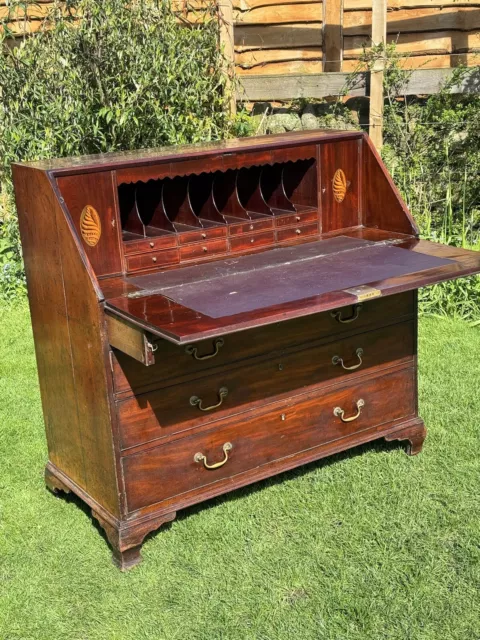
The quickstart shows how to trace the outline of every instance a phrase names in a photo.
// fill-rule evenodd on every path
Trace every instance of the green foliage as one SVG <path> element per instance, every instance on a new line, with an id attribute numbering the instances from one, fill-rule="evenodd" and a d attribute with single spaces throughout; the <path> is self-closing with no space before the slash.
<path id="1" fill-rule="evenodd" d="M 10 34 L 6 28 L 0 38 L 0 186 L 3 194 L 0 203 L 0 296 L 11 296 L 24 287 L 12 192 L 10 162 L 220 139 L 245 129 L 245 119 L 241 118 L 238 129 L 229 117 L 223 55 L 218 46 L 218 20 L 213 6 L 205 11 L 201 25 L 193 26 L 178 20 L 166 0 L 68 0 L 68 12 L 59 1 L 36 36 L 23 38 L 18 47 L 11 48 L 7 43 Z M 10 3 L 11 10 L 33 3 L 18 0 Z"/>
<path id="2" fill-rule="evenodd" d="M 413 72 L 404 69 L 404 59 L 393 45 L 374 47 L 363 57 L 369 68 L 379 56 L 385 60 L 385 81 L 384 146 L 382 155 L 396 183 L 419 224 L 422 238 L 480 251 L 480 93 L 480 67 L 458 68 L 439 93 L 423 99 L 416 97 L 398 98 Z M 458 316 L 470 320 L 480 321 L 480 278 L 472 277 L 442 284 L 421 290 L 422 310 L 426 313 Z M 453 86 L 462 82 L 471 88 L 472 93 L 454 94 L 450 90 Z"/>

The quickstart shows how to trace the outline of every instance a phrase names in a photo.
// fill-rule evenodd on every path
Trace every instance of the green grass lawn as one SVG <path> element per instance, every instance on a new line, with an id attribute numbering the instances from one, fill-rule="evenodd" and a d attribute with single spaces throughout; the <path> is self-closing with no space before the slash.
<path id="1" fill-rule="evenodd" d="M 171 526 L 148 538 L 144 548 L 144 564 L 124 575 L 112 566 L 108 547 L 87 511 L 71 499 L 54 498 L 43 486 L 43 468 L 47 455 L 28 312 L 26 307 L 0 310 L 0 640 L 76 640 L 176 640 L 309 640 L 452 639 L 476 640 L 480 638 L 480 497 L 479 428 L 480 404 L 480 331 L 455 320 L 427 319 L 421 320 L 420 353 L 421 413 L 430 431 L 422 454 L 414 458 L 407 457 L 398 443 L 375 443 L 289 473 L 184 512 Z"/>

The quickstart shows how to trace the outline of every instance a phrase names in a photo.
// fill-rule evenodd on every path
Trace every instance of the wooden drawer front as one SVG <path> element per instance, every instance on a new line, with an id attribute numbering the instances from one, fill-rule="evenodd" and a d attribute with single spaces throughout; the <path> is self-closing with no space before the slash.
<path id="1" fill-rule="evenodd" d="M 315 210 L 302 213 L 297 213 L 289 215 L 285 215 L 279 216 L 275 218 L 275 224 L 277 228 L 292 226 L 302 225 L 306 223 L 313 222 L 318 222 L 319 218 L 319 213 Z"/>
<path id="2" fill-rule="evenodd" d="M 159 237 L 154 237 L 142 240 L 124 243 L 124 250 L 126 255 L 137 254 L 141 254 L 147 252 L 151 252 L 174 247 L 177 247 L 177 239 L 176 235 L 172 233 L 173 234 Z"/>
<path id="3" fill-rule="evenodd" d="M 281 354 L 277 357 L 224 371 L 204 377 L 136 396 L 118 403 L 121 444 L 123 449 L 178 433 L 217 420 L 233 413 L 250 409 L 253 405 L 276 401 L 280 395 L 301 393 L 307 387 L 331 381 L 340 380 L 346 376 L 371 371 L 376 368 L 412 361 L 414 350 L 414 322 L 408 322 L 347 338 L 340 342 L 335 342 Z M 207 411 L 201 409 L 217 406 Z M 196 404 L 191 398 L 198 398 Z"/>
<path id="4" fill-rule="evenodd" d="M 243 251 L 253 248 L 264 246 L 273 245 L 275 242 L 275 235 L 273 231 L 268 231 L 266 232 L 258 233 L 235 237 L 230 238 L 230 248 L 232 252 Z"/>
<path id="5" fill-rule="evenodd" d="M 227 250 L 227 240 L 215 240 L 202 243 L 198 243 L 184 246 L 180 248 L 180 257 L 182 261 L 191 260 L 196 258 L 205 257 L 212 255 L 225 253 Z"/>
<path id="6" fill-rule="evenodd" d="M 128 509 L 132 511 L 236 475 L 305 450 L 322 445 L 383 424 L 413 415 L 415 411 L 415 369 L 409 368 L 375 377 L 359 379 L 353 383 L 321 394 L 309 393 L 269 407 L 264 413 L 251 412 L 240 417 L 232 418 L 213 429 L 136 454 L 122 458 L 123 463 Z M 203 462 L 195 462 L 195 454 L 204 454 L 209 465 L 221 462 L 225 455 L 222 447 L 231 442 L 232 448 L 228 453 L 228 460 L 223 466 L 211 470 L 204 468 Z M 361 399 L 364 404 L 358 419 L 345 423 L 334 412 L 337 407 L 343 410 L 346 419 L 357 413 L 357 404 Z"/>
<path id="7" fill-rule="evenodd" d="M 136 255 L 127 257 L 127 271 L 134 271 L 146 269 L 150 269 L 155 267 L 179 263 L 179 253 L 177 249 L 168 249 L 162 251 Z"/>
<path id="8" fill-rule="evenodd" d="M 178 237 L 180 245 L 182 245 L 199 242 L 200 243 L 205 240 L 225 237 L 227 234 L 227 230 L 226 226 L 217 226 L 219 227 L 206 228 L 196 231 L 187 232 L 179 233 Z"/>
<path id="9" fill-rule="evenodd" d="M 277 238 L 278 242 L 289 241 L 293 239 L 314 235 L 319 233 L 319 227 L 318 223 L 312 223 L 306 225 L 295 227 L 291 227 L 283 229 L 277 231 Z"/>
<path id="10" fill-rule="evenodd" d="M 228 228 L 230 236 L 234 236 L 246 234 L 253 232 L 266 231 L 264 230 L 273 229 L 274 223 L 273 218 L 266 218 L 268 217 L 258 220 L 253 220 L 246 222 L 237 224 L 233 223 L 234 224 L 230 223 Z"/>
<path id="11" fill-rule="evenodd" d="M 359 332 L 364 331 L 372 326 L 386 324 L 399 318 L 411 316 L 414 311 L 414 297 L 411 291 L 386 298 L 373 300 L 364 304 L 356 321 L 342 325 L 329 313 L 316 314 L 251 330 L 228 335 L 223 338 L 214 340 L 206 340 L 184 347 L 177 346 L 165 340 L 160 340 L 156 343 L 158 347 L 155 356 L 157 364 L 147 367 L 120 352 L 115 351 L 113 359 L 113 371 L 115 392 L 129 395 L 143 392 L 163 386 L 172 380 L 187 377 L 199 377 L 209 370 L 218 367 L 232 365 L 242 360 L 261 355 L 265 355 L 325 338 L 331 335 L 332 339 L 347 332 Z M 352 315 L 352 308 L 348 307 L 341 312 L 347 317 Z M 216 352 L 216 356 L 198 361 L 195 356 L 201 359 Z"/>

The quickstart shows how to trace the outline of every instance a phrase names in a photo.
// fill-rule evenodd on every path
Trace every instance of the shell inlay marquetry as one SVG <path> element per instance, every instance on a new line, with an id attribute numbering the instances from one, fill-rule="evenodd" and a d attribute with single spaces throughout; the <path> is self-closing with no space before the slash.
<path id="1" fill-rule="evenodd" d="M 102 234 L 100 217 L 95 208 L 90 205 L 86 205 L 81 213 L 80 222 L 80 229 L 83 240 L 89 247 L 95 247 L 99 241 Z"/>
<path id="2" fill-rule="evenodd" d="M 345 174 L 342 169 L 337 169 L 334 175 L 333 180 L 333 192 L 335 200 L 340 204 L 344 199 L 347 191 L 348 185 Z"/>

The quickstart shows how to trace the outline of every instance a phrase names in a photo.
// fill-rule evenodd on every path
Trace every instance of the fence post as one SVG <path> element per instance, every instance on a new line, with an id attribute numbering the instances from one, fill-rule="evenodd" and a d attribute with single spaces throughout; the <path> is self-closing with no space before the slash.
<path id="1" fill-rule="evenodd" d="M 234 29 L 233 4 L 233 0 L 218 0 L 218 11 L 220 35 L 220 46 L 225 59 L 223 72 L 226 78 L 226 89 L 230 92 L 231 96 L 229 106 L 231 115 L 234 116 L 236 112 L 236 101 L 233 83 L 234 66 L 235 62 L 234 43 Z"/>
<path id="2" fill-rule="evenodd" d="M 370 100 L 369 133 L 370 137 L 377 150 L 380 150 L 383 144 L 383 119 L 384 101 L 383 90 L 384 68 L 384 59 L 383 58 L 374 61 L 370 76 Z M 387 0 L 372 0 L 372 45 L 386 44 L 387 3 Z"/>
<path id="3" fill-rule="evenodd" d="M 323 0 L 322 4 L 323 8 L 323 26 L 322 30 L 323 42 L 323 72 L 339 72 L 342 70 L 343 48 L 343 10 L 344 0 Z"/>

